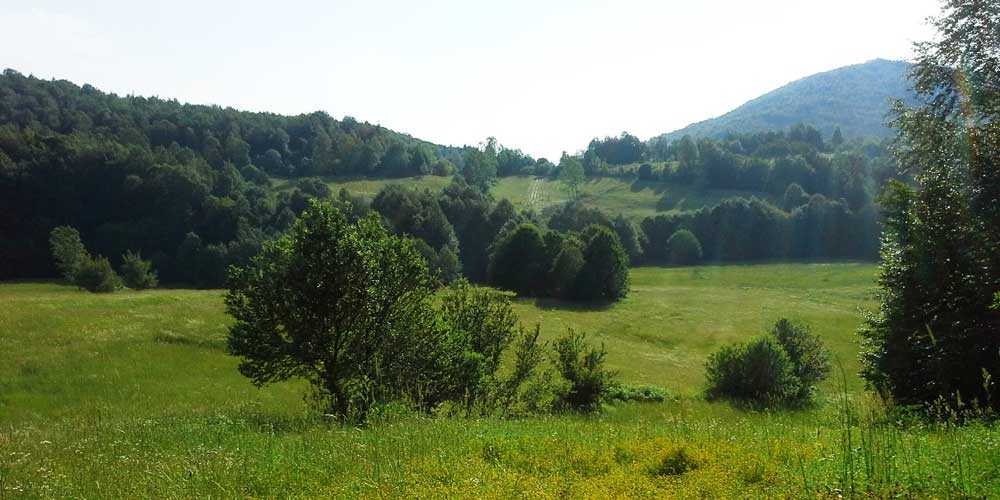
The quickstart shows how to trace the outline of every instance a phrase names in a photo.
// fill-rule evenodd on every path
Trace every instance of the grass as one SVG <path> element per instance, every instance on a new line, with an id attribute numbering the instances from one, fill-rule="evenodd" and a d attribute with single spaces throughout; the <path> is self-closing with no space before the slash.
<path id="1" fill-rule="evenodd" d="M 257 390 L 235 370 L 236 361 L 223 353 L 227 320 L 219 291 L 165 290 L 94 295 L 53 283 L 0 284 L 0 497 L 233 497 L 237 496 L 512 497 L 717 497 L 848 496 L 986 497 L 1000 495 L 1000 434 L 990 425 L 896 427 L 869 409 L 855 371 L 857 308 L 868 303 L 874 275 L 872 265 L 843 263 L 635 269 L 631 297 L 609 308 L 568 307 L 554 302 L 521 300 L 516 306 L 525 323 L 540 321 L 548 338 L 573 325 L 608 345 L 610 363 L 627 382 L 660 384 L 681 397 L 660 403 L 614 405 L 595 416 L 562 415 L 515 420 L 430 418 L 391 408 L 363 429 L 339 426 L 312 412 L 303 401 L 304 385 L 295 381 Z M 823 387 L 820 406 L 806 411 L 773 413 L 746 412 L 699 398 L 703 358 L 720 344 L 758 334 L 782 314 L 809 322 L 846 366 L 847 382 Z M 842 402 L 861 413 L 845 421 Z"/>
<path id="2" fill-rule="evenodd" d="M 691 210 L 714 205 L 727 198 L 755 196 L 766 199 L 771 199 L 766 193 L 747 191 L 710 189 L 704 190 L 689 185 L 654 181 L 644 181 L 613 178 L 597 178 L 587 181 L 581 188 L 581 197 L 585 204 L 599 208 L 612 215 L 623 214 L 636 220 L 666 211 Z M 532 208 L 540 212 L 546 208 L 569 200 L 569 195 L 558 181 L 547 178 L 530 176 L 501 177 L 491 191 L 496 199 L 508 199 L 519 208 Z M 330 177 L 325 180 L 335 193 L 341 188 L 373 198 L 383 186 L 391 184 L 400 184 L 420 189 L 441 190 L 450 182 L 450 177 L 421 176 L 406 178 L 386 179 Z M 288 180 L 276 180 L 276 189 L 282 189 L 288 185 Z M 663 196 L 668 200 L 664 206 L 660 206 Z"/>

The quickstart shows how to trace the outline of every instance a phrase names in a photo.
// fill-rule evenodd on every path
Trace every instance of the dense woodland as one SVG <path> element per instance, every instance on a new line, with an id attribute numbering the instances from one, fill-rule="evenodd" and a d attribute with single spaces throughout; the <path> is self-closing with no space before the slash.
<path id="1" fill-rule="evenodd" d="M 610 228 L 619 241 L 606 244 L 624 249 L 631 264 L 775 259 L 874 258 L 877 252 L 878 215 L 871 202 L 881 185 L 896 175 L 895 165 L 882 144 L 858 139 L 847 141 L 837 132 L 827 139 L 810 126 L 798 125 L 786 131 L 730 136 L 721 140 L 683 138 L 669 144 L 642 141 L 629 134 L 593 140 L 581 154 L 563 156 L 558 165 L 488 141 L 479 147 L 454 148 L 439 146 L 349 118 L 339 121 L 321 113 L 289 117 L 131 96 L 121 97 L 62 81 L 45 81 L 7 70 L 0 80 L 0 258 L 5 262 L 0 278 L 55 276 L 56 271 L 48 254 L 48 236 L 55 226 L 69 226 L 78 230 L 88 250 L 119 265 L 128 251 L 150 260 L 163 282 L 208 287 L 223 285 L 227 265 L 245 263 L 268 240 L 285 231 L 311 198 L 330 198 L 355 221 L 374 209 L 393 230 L 420 239 L 419 249 L 443 284 L 463 275 L 473 281 L 503 284 L 504 246 L 513 241 L 508 233 L 529 222 L 545 245 L 531 261 L 544 285 L 507 284 L 510 288 L 534 295 L 575 296 L 564 275 L 558 284 L 553 269 L 565 246 L 574 248 L 562 259 L 563 274 L 576 267 L 576 252 L 586 255 L 592 223 Z M 694 211 L 666 213 L 637 222 L 573 201 L 542 213 L 520 212 L 508 201 L 495 199 L 489 192 L 498 175 L 542 175 L 563 181 L 576 197 L 579 183 L 596 176 L 690 184 L 700 189 L 736 189 L 760 194 L 752 199 L 737 198 Z M 455 175 L 455 182 L 438 194 L 390 186 L 370 200 L 345 192 L 333 193 L 318 177 L 331 175 L 402 176 L 421 174 Z M 691 250 L 684 252 L 667 244 L 678 230 L 694 236 Z M 290 188 L 274 189 L 275 178 L 291 179 Z M 595 297 L 620 296 L 609 292 Z"/>

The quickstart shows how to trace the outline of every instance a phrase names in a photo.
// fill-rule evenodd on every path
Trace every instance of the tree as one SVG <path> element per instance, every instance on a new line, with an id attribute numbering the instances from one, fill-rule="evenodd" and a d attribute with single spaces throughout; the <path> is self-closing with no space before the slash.
<path id="1" fill-rule="evenodd" d="M 51 251 L 57 267 L 65 279 L 72 282 L 79 268 L 89 259 L 89 255 L 81 240 L 79 233 L 76 229 L 66 226 L 60 226 L 53 229 L 50 234 L 50 243 Z"/>
<path id="2" fill-rule="evenodd" d="M 532 223 L 522 223 L 508 233 L 501 236 L 495 244 L 489 267 L 489 275 L 491 283 L 502 288 L 526 295 L 539 294 L 543 289 L 545 275 L 548 270 L 548 262 L 544 240 L 541 230 Z"/>
<path id="3" fill-rule="evenodd" d="M 147 260 L 143 260 L 138 252 L 127 251 L 122 257 L 122 264 L 120 268 L 121 277 L 123 282 L 126 287 L 137 290 L 141 290 L 156 287 L 158 283 L 157 273 L 152 269 L 152 263 Z"/>
<path id="4" fill-rule="evenodd" d="M 586 175 L 583 166 L 580 161 L 576 158 L 563 153 L 562 157 L 559 164 L 559 172 L 558 179 L 574 199 L 579 197 L 579 191 L 580 187 L 586 179 Z"/>
<path id="5" fill-rule="evenodd" d="M 645 236 L 641 228 L 628 219 L 623 215 L 619 214 L 613 221 L 613 227 L 628 255 L 630 263 L 634 265 L 638 264 L 643 259 L 643 248 Z"/>
<path id="6" fill-rule="evenodd" d="M 834 148 L 840 147 L 844 143 L 844 139 L 840 128 L 841 127 L 837 126 L 834 131 L 831 138 L 831 143 Z"/>
<path id="7" fill-rule="evenodd" d="M 690 231 L 686 229 L 679 229 L 673 233 L 667 242 L 669 260 L 671 264 L 678 265 L 689 265 L 694 264 L 700 261 L 703 254 L 701 244 L 695 235 Z"/>
<path id="8" fill-rule="evenodd" d="M 575 290 L 575 285 L 580 272 L 584 265 L 584 258 L 577 242 L 568 240 L 561 245 L 561 249 L 554 259 L 552 266 L 548 273 L 550 291 L 554 296 L 564 298 L 571 298 Z"/>
<path id="9" fill-rule="evenodd" d="M 362 415 L 370 403 L 406 395 L 419 402 L 419 387 L 434 374 L 435 357 L 439 345 L 428 303 L 432 290 L 427 268 L 411 240 L 391 235 L 371 215 L 352 225 L 328 203 L 313 201 L 285 236 L 267 244 L 248 266 L 232 268 L 229 278 L 231 285 L 225 297 L 227 312 L 235 318 L 228 337 L 229 352 L 241 358 L 239 371 L 259 386 L 300 376 L 308 380 L 333 413 L 343 417 Z"/>
<path id="10" fill-rule="evenodd" d="M 498 171 L 498 167 L 496 139 L 491 137 L 487 141 L 485 145 L 482 149 L 476 148 L 471 148 L 467 150 L 464 161 L 464 166 L 462 172 L 463 177 L 469 185 L 478 188 L 480 192 L 487 193 L 496 181 Z"/>
<path id="11" fill-rule="evenodd" d="M 914 187 L 893 180 L 879 198 L 885 217 L 879 284 L 880 309 L 867 318 L 860 332 L 862 340 L 862 376 L 873 386 L 902 404 L 931 406 L 942 404 L 961 411 L 969 401 L 1000 410 L 1000 385 L 992 381 L 1000 369 L 996 335 L 1000 328 L 1000 316 L 991 306 L 991 298 L 1000 288 L 1000 175 L 997 160 L 1000 156 L 1000 63 L 1000 3 L 975 0 L 947 0 L 940 17 L 932 22 L 939 32 L 935 42 L 916 43 L 917 59 L 910 76 L 922 104 L 912 109 L 899 102 L 894 107 L 893 124 L 900 133 L 896 152 L 901 163 L 915 177 Z"/>
<path id="12" fill-rule="evenodd" d="M 575 296 L 584 300 L 616 301 L 625 297 L 628 292 L 630 280 L 629 276 L 628 257 L 617 236 L 611 229 L 605 226 L 592 225 L 584 233 L 586 244 L 583 252 L 584 264 L 579 273 L 576 285 Z"/>

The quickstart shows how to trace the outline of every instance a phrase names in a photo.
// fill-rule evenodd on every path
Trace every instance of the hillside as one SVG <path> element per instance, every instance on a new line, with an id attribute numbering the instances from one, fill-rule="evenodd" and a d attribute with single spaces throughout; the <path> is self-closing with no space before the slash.
<path id="1" fill-rule="evenodd" d="M 865 63 L 848 66 L 802 78 L 756 98 L 721 116 L 695 123 L 681 129 L 659 136 L 653 140 L 672 140 L 688 135 L 696 137 L 721 137 L 728 133 L 752 133 L 785 128 L 798 123 L 809 123 L 828 136 L 838 126 L 846 137 L 873 136 L 883 137 L 891 133 L 884 123 L 890 100 L 896 98 L 913 99 L 906 77 L 910 65 L 906 62 L 876 59 Z"/>

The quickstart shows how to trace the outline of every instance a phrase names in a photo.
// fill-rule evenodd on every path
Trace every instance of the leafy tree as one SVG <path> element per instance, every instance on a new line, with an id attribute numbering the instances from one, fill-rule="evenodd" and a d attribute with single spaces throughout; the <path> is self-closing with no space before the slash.
<path id="1" fill-rule="evenodd" d="M 462 176 L 469 185 L 474 187 L 483 193 L 487 193 L 496 181 L 498 169 L 498 165 L 496 147 L 496 140 L 491 137 L 482 149 L 474 148 L 468 149 L 465 156 Z"/>
<path id="2" fill-rule="evenodd" d="M 564 153 L 558 166 L 559 172 L 558 179 L 574 199 L 579 197 L 580 193 L 579 191 L 580 187 L 586 180 L 586 175 L 583 166 L 578 159 Z"/>
<path id="3" fill-rule="evenodd" d="M 52 230 L 50 236 L 50 248 L 57 267 L 65 279 L 72 282 L 79 269 L 89 259 L 89 255 L 81 240 L 79 233 L 76 229 L 66 226 L 59 226 Z"/>
<path id="4" fill-rule="evenodd" d="M 831 138 L 831 145 L 835 148 L 839 148 L 844 143 L 844 139 L 840 128 L 839 126 L 835 128 Z"/>
<path id="5" fill-rule="evenodd" d="M 584 300 L 593 300 L 616 301 L 625 297 L 628 293 L 630 280 L 629 276 L 628 257 L 617 236 L 611 229 L 605 226 L 592 225 L 584 233 L 586 244 L 583 252 L 584 264 L 579 273 L 575 289 L 575 296 Z"/>
<path id="6" fill-rule="evenodd" d="M 121 276 L 123 282 L 126 287 L 137 290 L 141 290 L 151 288 L 155 288 L 158 284 L 158 278 L 156 272 L 153 270 L 151 261 L 143 260 L 138 252 L 127 251 L 122 257 L 122 264 L 120 268 Z"/>
<path id="7" fill-rule="evenodd" d="M 630 263 L 634 265 L 638 264 L 643 259 L 643 248 L 645 236 L 641 229 L 625 216 L 620 214 L 614 220 L 612 225 L 628 255 Z"/>
<path id="8" fill-rule="evenodd" d="M 897 152 L 901 164 L 914 174 L 915 187 L 892 181 L 880 197 L 885 219 L 879 286 L 880 309 L 862 326 L 862 375 L 870 384 L 903 405 L 944 405 L 960 409 L 968 401 L 1000 410 L 1000 387 L 991 380 L 1000 370 L 996 334 L 1000 329 L 1000 317 L 991 307 L 991 299 L 1000 287 L 1000 185 L 997 164 L 1000 153 L 1000 61 L 996 55 L 1000 49 L 1000 8 L 995 1 L 947 0 L 941 16 L 933 22 L 938 31 L 937 41 L 916 44 L 917 60 L 910 77 L 923 104 L 911 109 L 897 102 L 892 123 L 900 131 Z"/>
<path id="9" fill-rule="evenodd" d="M 555 353 L 554 362 L 559 372 L 569 384 L 560 396 L 561 403 L 567 408 L 579 411 L 588 412 L 598 409 L 602 400 L 615 383 L 616 372 L 607 370 L 604 366 L 606 351 L 603 345 L 598 349 L 588 346 L 586 342 L 586 335 L 569 329 L 565 335 L 555 340 L 553 346 Z"/>
<path id="10" fill-rule="evenodd" d="M 121 288 L 122 283 L 119 277 L 114 271 L 108 259 L 102 256 L 92 257 L 88 255 L 80 263 L 74 275 L 74 283 L 79 287 L 94 293 L 108 293 L 113 292 Z"/>
<path id="11" fill-rule="evenodd" d="M 786 189 L 782 199 L 782 208 L 787 211 L 790 211 L 805 204 L 809 201 L 809 197 L 798 183 L 790 183 Z"/>
<path id="12" fill-rule="evenodd" d="M 583 253 L 576 241 L 571 240 L 562 244 L 561 249 L 554 259 L 548 274 L 549 287 L 552 294 L 557 297 L 566 298 L 572 298 L 576 291 L 575 286 L 581 271 L 585 263 Z"/>
<path id="13" fill-rule="evenodd" d="M 695 235 L 690 231 L 686 229 L 680 229 L 673 233 L 667 242 L 669 261 L 673 265 L 689 265 L 694 264 L 700 261 L 702 257 L 702 249 L 701 244 Z"/>
<path id="14" fill-rule="evenodd" d="M 501 236 L 495 244 L 489 267 L 490 282 L 502 288 L 526 295 L 538 294 L 543 288 L 545 275 L 548 270 L 548 260 L 543 235 L 538 227 L 530 223 L 522 223 L 505 235 Z"/>
<path id="15" fill-rule="evenodd" d="M 548 225 L 551 229 L 565 232 L 570 231 L 579 232 L 583 231 L 592 225 L 602 225 L 608 227 L 612 227 L 612 222 L 608 216 L 598 208 L 589 207 L 579 200 L 574 200 L 559 206 L 552 214 L 548 221 Z"/>
<path id="16" fill-rule="evenodd" d="M 439 343 L 428 304 L 432 291 L 426 265 L 414 248 L 412 241 L 390 235 L 372 216 L 352 224 L 328 203 L 313 202 L 286 235 L 266 245 L 248 266 L 232 268 L 226 300 L 227 311 L 236 319 L 229 332 L 229 352 L 241 358 L 239 370 L 258 386 L 299 376 L 308 380 L 331 411 L 340 416 L 363 415 L 369 404 L 406 395 L 419 403 L 419 387 L 434 374 Z"/>

